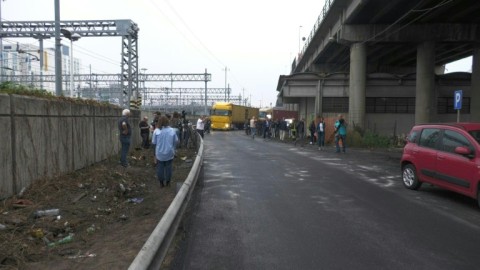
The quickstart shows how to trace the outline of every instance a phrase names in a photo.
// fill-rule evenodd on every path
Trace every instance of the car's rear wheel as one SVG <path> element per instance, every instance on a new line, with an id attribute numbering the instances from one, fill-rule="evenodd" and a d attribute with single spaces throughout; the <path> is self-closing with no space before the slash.
<path id="1" fill-rule="evenodd" d="M 409 189 L 416 190 L 420 187 L 422 183 L 419 181 L 417 175 L 415 167 L 411 164 L 408 164 L 403 167 L 402 174 L 402 178 L 404 186 Z"/>

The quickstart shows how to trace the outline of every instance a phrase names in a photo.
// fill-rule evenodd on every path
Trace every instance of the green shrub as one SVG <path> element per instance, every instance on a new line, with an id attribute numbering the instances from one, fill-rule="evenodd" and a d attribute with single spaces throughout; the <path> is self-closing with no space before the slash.
<path id="1" fill-rule="evenodd" d="M 363 137 L 363 144 L 365 147 L 376 148 L 385 148 L 391 146 L 391 143 L 389 138 L 388 137 L 376 134 L 369 131 L 366 131 Z"/>
<path id="2" fill-rule="evenodd" d="M 347 134 L 347 146 L 357 147 L 378 148 L 385 148 L 393 146 L 391 140 L 389 137 L 380 135 L 372 132 L 368 130 L 363 131 L 357 128 Z"/>

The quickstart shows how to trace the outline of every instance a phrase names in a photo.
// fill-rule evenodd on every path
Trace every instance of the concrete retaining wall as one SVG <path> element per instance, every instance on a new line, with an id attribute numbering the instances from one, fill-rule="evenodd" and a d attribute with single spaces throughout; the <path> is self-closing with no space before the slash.
<path id="1" fill-rule="evenodd" d="M 80 169 L 118 153 L 120 149 L 117 122 L 122 112 L 121 108 L 95 106 L 16 95 L 0 94 L 0 125 L 1 129 L 0 136 L 0 199 L 17 194 L 23 187 L 27 187 L 36 180 Z M 131 124 L 133 128 L 132 139 L 132 148 L 140 144 L 141 139 L 137 129 L 140 118 L 140 111 L 132 111 Z"/>

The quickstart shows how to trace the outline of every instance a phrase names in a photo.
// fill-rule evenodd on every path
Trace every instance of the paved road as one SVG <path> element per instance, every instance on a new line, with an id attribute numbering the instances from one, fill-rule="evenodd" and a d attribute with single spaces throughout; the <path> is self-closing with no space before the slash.
<path id="1" fill-rule="evenodd" d="M 407 190 L 401 184 L 399 164 L 399 153 L 373 152 L 365 150 L 348 149 L 347 154 L 335 154 L 332 147 L 323 153 L 309 145 L 302 147 L 271 141 L 253 140 L 240 132 L 215 132 L 205 137 L 206 153 L 203 176 L 195 193 L 189 219 L 186 223 L 186 236 L 179 255 L 176 259 L 174 269 L 479 269 L 480 261 L 477 249 L 480 243 L 480 212 L 474 200 L 427 185 L 416 191 Z"/>

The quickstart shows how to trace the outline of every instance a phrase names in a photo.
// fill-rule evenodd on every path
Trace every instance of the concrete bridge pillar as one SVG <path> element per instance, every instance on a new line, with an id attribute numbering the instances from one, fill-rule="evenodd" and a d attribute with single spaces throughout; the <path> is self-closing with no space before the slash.
<path id="1" fill-rule="evenodd" d="M 367 62 L 366 43 L 356 43 L 351 45 L 350 50 L 350 66 L 349 89 L 349 119 L 345 119 L 350 123 L 350 127 L 358 126 L 363 129 L 365 121 L 365 109 L 366 87 L 366 74 Z"/>
<path id="2" fill-rule="evenodd" d="M 472 62 L 471 88 L 471 94 L 470 115 L 471 113 L 470 121 L 476 122 L 480 122 L 480 44 L 475 44 Z"/>
<path id="3" fill-rule="evenodd" d="M 435 85 L 435 43 L 432 41 L 428 41 L 422 43 L 417 46 L 417 57 L 416 80 L 416 91 L 415 114 L 415 124 L 431 122 L 435 113 L 434 106 L 436 100 L 434 95 Z"/>
<path id="4" fill-rule="evenodd" d="M 315 107 L 314 111 L 315 117 L 322 114 L 323 110 L 322 104 L 323 94 L 323 80 L 318 80 L 317 84 L 317 88 L 315 100 Z"/>

